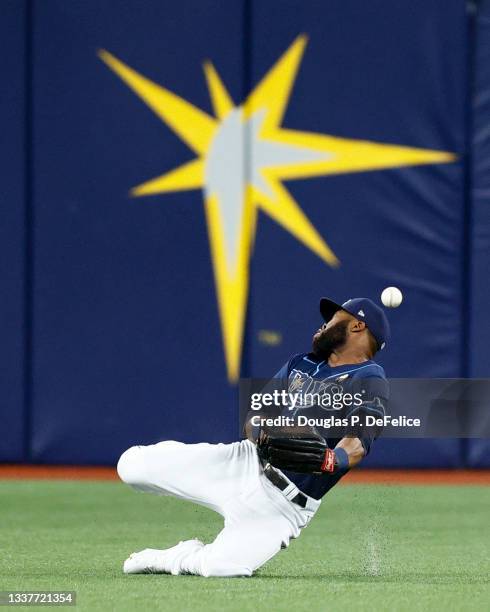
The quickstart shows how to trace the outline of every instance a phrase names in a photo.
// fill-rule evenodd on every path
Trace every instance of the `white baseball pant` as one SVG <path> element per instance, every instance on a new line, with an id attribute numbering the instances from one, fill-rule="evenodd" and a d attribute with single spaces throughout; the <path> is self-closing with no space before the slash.
<path id="1" fill-rule="evenodd" d="M 160 570 L 164 573 L 227 577 L 236 576 L 248 576 L 288 545 L 291 538 L 297 538 L 319 507 L 321 501 L 308 497 L 305 509 L 290 501 L 299 492 L 293 482 L 282 492 L 264 476 L 254 443 L 247 440 L 228 444 L 186 444 L 174 441 L 166 441 L 147 446 L 133 446 L 123 453 L 119 460 L 117 468 L 121 480 L 138 490 L 175 497 L 194 502 L 213 509 L 224 517 L 224 528 L 212 543 L 205 545 L 196 539 L 164 551 L 152 551 L 161 554 Z"/>

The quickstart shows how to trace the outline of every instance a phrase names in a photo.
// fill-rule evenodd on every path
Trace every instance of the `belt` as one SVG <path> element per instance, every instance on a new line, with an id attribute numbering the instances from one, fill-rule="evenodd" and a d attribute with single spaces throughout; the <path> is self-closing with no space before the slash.
<path id="1" fill-rule="evenodd" d="M 268 464 L 263 468 L 263 472 L 270 482 L 280 490 L 283 491 L 292 484 L 269 464 Z M 299 491 L 290 501 L 296 504 L 302 508 L 305 508 L 307 504 L 307 496 Z"/>

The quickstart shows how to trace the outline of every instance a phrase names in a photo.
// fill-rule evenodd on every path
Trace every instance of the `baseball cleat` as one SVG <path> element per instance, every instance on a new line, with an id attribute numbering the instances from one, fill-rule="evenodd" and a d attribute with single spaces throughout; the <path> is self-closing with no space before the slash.
<path id="1" fill-rule="evenodd" d="M 175 546 L 164 550 L 152 549 L 145 549 L 139 552 L 132 553 L 124 563 L 123 570 L 125 574 L 171 573 L 175 575 L 179 573 L 181 557 L 189 551 L 203 546 L 202 542 L 196 539 L 183 541 Z"/>
<path id="2" fill-rule="evenodd" d="M 145 549 L 141 551 L 132 553 L 124 563 L 123 568 L 124 573 L 129 574 L 152 573 L 164 573 L 164 568 L 162 564 L 162 554 L 165 551 L 154 549 Z"/>

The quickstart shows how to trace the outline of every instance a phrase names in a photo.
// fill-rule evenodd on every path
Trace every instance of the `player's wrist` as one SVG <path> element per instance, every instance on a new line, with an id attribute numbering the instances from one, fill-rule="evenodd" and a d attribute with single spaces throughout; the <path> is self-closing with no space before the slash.
<path id="1" fill-rule="evenodd" d="M 347 452 L 342 448 L 337 448 L 334 450 L 330 449 L 326 449 L 324 459 L 321 467 L 321 471 L 327 473 L 333 473 L 339 471 L 346 471 L 349 467 L 349 457 Z"/>
<path id="2" fill-rule="evenodd" d="M 336 448 L 334 452 L 336 457 L 337 465 L 337 471 L 346 471 L 349 467 L 349 456 L 347 452 L 344 448 Z"/>

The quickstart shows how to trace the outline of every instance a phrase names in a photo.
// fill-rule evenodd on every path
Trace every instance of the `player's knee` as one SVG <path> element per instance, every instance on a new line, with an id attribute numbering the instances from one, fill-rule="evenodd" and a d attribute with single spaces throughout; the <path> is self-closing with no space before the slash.
<path id="1" fill-rule="evenodd" d="M 127 484 L 134 485 L 141 483 L 144 471 L 144 459 L 143 455 L 144 451 L 144 446 L 133 446 L 126 450 L 119 459 L 117 466 L 117 471 L 120 479 Z"/>

